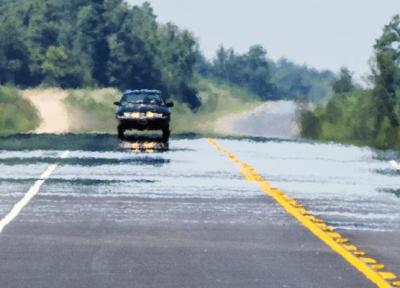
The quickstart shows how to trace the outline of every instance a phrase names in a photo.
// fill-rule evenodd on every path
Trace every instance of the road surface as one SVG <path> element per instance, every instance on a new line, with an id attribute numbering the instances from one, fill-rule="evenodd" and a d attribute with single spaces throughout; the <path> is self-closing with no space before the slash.
<path id="1" fill-rule="evenodd" d="M 35 131 L 35 133 L 56 133 L 60 134 L 68 132 L 70 129 L 70 121 L 67 109 L 64 100 L 67 98 L 68 94 L 67 92 L 59 89 L 53 88 L 42 90 L 28 90 L 24 91 L 23 96 L 30 101 L 34 105 L 38 112 L 41 118 L 41 122 L 39 126 Z"/>
<path id="2" fill-rule="evenodd" d="M 80 287 L 279 287 L 377 287 L 371 281 L 308 231 L 275 202 L 242 176 L 235 165 L 202 138 L 171 140 L 169 150 L 164 152 L 141 153 L 120 149 L 119 142 L 111 135 L 20 135 L 0 138 L 0 221 L 7 217 L 15 204 L 25 197 L 39 178 L 44 182 L 37 192 L 4 228 L 0 235 L 0 287 L 14 288 L 37 287 L 49 288 Z M 236 153 L 241 160 L 251 164 L 269 181 L 297 200 L 375 258 L 386 265 L 386 270 L 400 274 L 400 202 L 399 195 L 400 173 L 389 164 L 395 153 L 333 144 L 316 144 L 292 141 L 237 139 L 218 139 L 220 145 Z M 57 165 L 49 175 L 42 175 L 52 165 Z"/>
<path id="3" fill-rule="evenodd" d="M 215 128 L 215 132 L 225 135 L 233 135 L 274 138 L 287 139 L 291 139 L 298 138 L 299 134 L 299 130 L 297 118 L 298 105 L 293 101 L 285 101 L 269 101 L 252 110 L 220 119 L 216 122 Z"/>

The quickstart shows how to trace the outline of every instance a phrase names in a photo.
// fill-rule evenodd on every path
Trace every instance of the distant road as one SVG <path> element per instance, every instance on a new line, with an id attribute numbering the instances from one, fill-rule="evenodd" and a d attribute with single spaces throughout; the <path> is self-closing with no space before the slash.
<path id="1" fill-rule="evenodd" d="M 216 123 L 215 131 L 218 133 L 230 135 L 252 136 L 256 136 L 273 138 L 292 139 L 298 137 L 299 131 L 296 121 L 297 104 L 292 101 L 269 101 L 254 109 L 254 110 L 231 116 L 221 119 Z"/>
<path id="2" fill-rule="evenodd" d="M 36 90 L 26 90 L 23 95 L 27 99 L 31 101 L 31 102 L 39 112 L 41 120 L 40 126 L 33 132 L 37 133 L 53 133 L 57 134 L 69 132 L 69 128 L 70 124 L 69 117 L 64 101 L 68 96 L 66 91 L 61 90 L 52 88 L 54 89 Z"/>
<path id="3" fill-rule="evenodd" d="M 215 132 L 225 135 L 256 136 L 271 138 L 292 139 L 297 138 L 299 133 L 297 122 L 297 104 L 292 101 L 269 101 L 252 110 L 222 118 L 217 121 L 214 128 Z M 41 122 L 39 127 L 33 132 L 38 134 L 47 133 L 59 134 L 71 132 L 76 130 L 75 128 L 82 124 L 83 118 L 78 114 L 71 116 L 64 101 L 68 96 L 67 91 L 54 88 L 49 89 L 27 90 L 23 93 L 24 97 L 32 103 L 40 114 Z"/>

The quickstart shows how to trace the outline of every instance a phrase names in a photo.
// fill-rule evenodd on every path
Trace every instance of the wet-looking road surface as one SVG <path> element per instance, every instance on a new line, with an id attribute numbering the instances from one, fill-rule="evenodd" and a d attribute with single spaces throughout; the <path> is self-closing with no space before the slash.
<path id="1" fill-rule="evenodd" d="M 171 140 L 169 152 L 139 153 L 119 149 L 118 141 L 112 136 L 102 135 L 70 136 L 17 136 L 0 139 L 0 219 L 4 219 L 51 164 L 59 164 L 32 199 L 0 234 L 0 287 L 59 287 L 305 287 L 375 287 L 371 282 L 292 218 L 278 205 L 245 179 L 225 156 L 217 153 L 203 138 Z M 240 159 L 251 164 L 269 181 L 303 203 L 311 210 L 387 266 L 390 271 L 400 273 L 400 201 L 399 196 L 400 172 L 391 167 L 388 161 L 399 156 L 394 153 L 334 144 L 314 144 L 289 141 L 264 140 L 260 141 L 220 139 L 220 144 L 237 154 Z M 66 149 L 71 152 L 65 160 L 59 157 Z"/>

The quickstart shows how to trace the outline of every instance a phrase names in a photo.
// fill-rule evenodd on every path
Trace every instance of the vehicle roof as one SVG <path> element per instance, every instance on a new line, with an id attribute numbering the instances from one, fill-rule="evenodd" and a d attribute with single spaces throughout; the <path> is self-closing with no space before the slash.
<path id="1" fill-rule="evenodd" d="M 161 91 L 160 90 L 150 89 L 138 89 L 134 90 L 126 90 L 123 94 L 123 95 L 130 94 L 154 94 L 161 95 Z"/>

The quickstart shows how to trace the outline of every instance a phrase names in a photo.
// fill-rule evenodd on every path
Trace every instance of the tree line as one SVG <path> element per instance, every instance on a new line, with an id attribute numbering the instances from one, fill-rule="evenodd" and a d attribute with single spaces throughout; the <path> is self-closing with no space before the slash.
<path id="1" fill-rule="evenodd" d="M 193 34 L 170 23 L 159 24 L 150 3 L 145 3 L 140 6 L 131 6 L 122 0 L 0 0 L 0 85 L 16 85 L 22 87 L 32 87 L 40 85 L 53 85 L 65 88 L 91 87 L 144 88 L 160 89 L 166 95 L 184 103 L 194 109 L 201 105 L 196 88 L 198 75 L 233 85 L 244 87 L 263 100 L 304 98 L 315 99 L 331 96 L 331 83 L 336 76 L 330 71 L 319 71 L 295 64 L 285 59 L 275 62 L 268 58 L 267 51 L 260 45 L 252 46 L 247 53 L 239 54 L 232 49 L 220 48 L 213 60 L 209 61 L 202 55 L 197 41 Z"/>
<path id="2" fill-rule="evenodd" d="M 262 100 L 271 100 L 286 99 L 295 100 L 302 99 L 312 101 L 329 98 L 332 94 L 332 84 L 336 79 L 336 75 L 332 72 L 327 70 L 321 71 L 303 65 L 299 65 L 292 62 L 285 58 L 274 61 L 268 57 L 266 49 L 260 45 L 253 45 L 246 53 L 240 54 L 236 52 L 232 49 L 228 49 L 222 46 L 218 49 L 215 57 L 212 61 L 208 61 L 201 55 L 198 56 L 197 65 L 197 69 L 201 75 L 246 88 L 258 96 Z"/>
<path id="3" fill-rule="evenodd" d="M 382 35 L 376 42 L 374 46 L 374 55 L 371 68 L 370 80 L 371 88 L 367 89 L 361 89 L 354 84 L 351 72 L 343 68 L 338 78 L 334 83 L 333 87 L 335 95 L 326 105 L 317 105 L 313 111 L 306 111 L 302 113 L 301 122 L 303 136 L 316 139 L 331 140 L 370 145 L 382 148 L 400 148 L 400 16 L 396 15 L 384 28 Z"/>
<path id="4" fill-rule="evenodd" d="M 0 0 L 0 84 L 13 84 L 21 86 L 56 85 L 64 88 L 113 86 L 123 89 L 135 87 L 149 87 L 161 90 L 194 108 L 200 104 L 194 84 L 194 68 L 197 45 L 195 38 L 190 32 L 183 30 L 172 24 L 160 25 L 150 5 L 146 3 L 141 6 L 130 6 L 121 0 L 20 0 L 14 1 Z"/>

